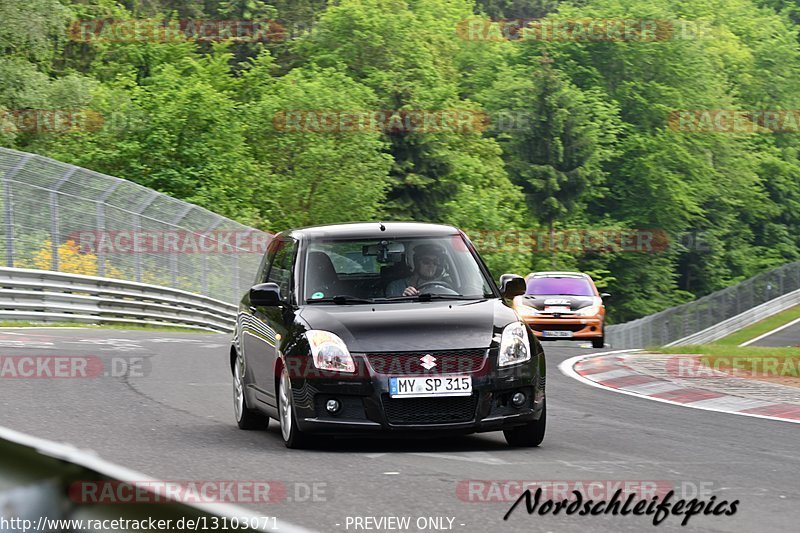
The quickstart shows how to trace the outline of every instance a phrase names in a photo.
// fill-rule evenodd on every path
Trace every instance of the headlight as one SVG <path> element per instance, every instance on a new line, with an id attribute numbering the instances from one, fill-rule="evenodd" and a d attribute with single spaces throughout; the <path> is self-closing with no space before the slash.
<path id="1" fill-rule="evenodd" d="M 600 305 L 593 305 L 576 310 L 575 313 L 576 316 L 592 316 L 597 315 L 600 311 Z"/>
<path id="2" fill-rule="evenodd" d="M 343 340 L 333 333 L 321 330 L 310 330 L 305 333 L 311 349 L 312 360 L 315 367 L 321 370 L 344 372 L 355 372 L 355 364 Z"/>
<path id="3" fill-rule="evenodd" d="M 531 350 L 526 328 L 522 322 L 515 322 L 506 326 L 502 333 L 498 361 L 500 367 L 521 363 L 531 359 Z"/>
<path id="4" fill-rule="evenodd" d="M 522 304 L 515 305 L 515 309 L 519 315 L 523 317 L 530 316 L 537 316 L 540 312 L 536 309 L 530 306 Z"/>

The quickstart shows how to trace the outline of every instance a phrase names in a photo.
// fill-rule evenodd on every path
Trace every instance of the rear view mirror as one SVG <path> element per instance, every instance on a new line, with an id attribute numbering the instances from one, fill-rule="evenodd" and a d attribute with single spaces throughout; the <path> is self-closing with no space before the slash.
<path id="1" fill-rule="evenodd" d="M 603 299 L 610 298 L 612 294 L 604 292 L 600 294 L 600 297 Z"/>
<path id="2" fill-rule="evenodd" d="M 525 294 L 527 288 L 525 280 L 521 276 L 513 274 L 503 274 L 500 278 L 500 291 L 503 298 L 510 299 Z"/>
<path id="3" fill-rule="evenodd" d="M 362 247 L 362 255 L 367 256 L 376 256 L 377 263 L 384 263 L 397 262 L 405 251 L 405 246 L 401 243 L 383 241 L 378 244 L 370 245 L 366 245 Z"/>
<path id="4" fill-rule="evenodd" d="M 250 303 L 254 306 L 276 306 L 282 303 L 279 286 L 275 283 L 264 283 L 253 286 L 249 291 Z"/>

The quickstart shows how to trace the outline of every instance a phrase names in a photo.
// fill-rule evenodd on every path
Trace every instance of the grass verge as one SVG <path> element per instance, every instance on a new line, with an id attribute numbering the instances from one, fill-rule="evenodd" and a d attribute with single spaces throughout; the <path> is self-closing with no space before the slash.
<path id="1" fill-rule="evenodd" d="M 794 307 L 760 321 L 733 333 L 715 342 L 715 344 L 735 346 L 759 336 L 794 320 L 800 318 L 800 305 Z"/>

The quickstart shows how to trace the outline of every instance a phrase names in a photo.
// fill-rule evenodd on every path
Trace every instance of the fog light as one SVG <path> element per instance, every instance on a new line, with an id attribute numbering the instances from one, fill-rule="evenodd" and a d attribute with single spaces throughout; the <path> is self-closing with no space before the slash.
<path id="1" fill-rule="evenodd" d="M 523 406 L 527 399 L 526 395 L 522 392 L 517 392 L 512 396 L 511 401 L 514 406 L 518 408 Z"/>
<path id="2" fill-rule="evenodd" d="M 341 406 L 340 402 L 336 399 L 329 399 L 326 403 L 326 409 L 329 413 L 334 414 L 338 413 L 340 411 L 341 407 Z"/>

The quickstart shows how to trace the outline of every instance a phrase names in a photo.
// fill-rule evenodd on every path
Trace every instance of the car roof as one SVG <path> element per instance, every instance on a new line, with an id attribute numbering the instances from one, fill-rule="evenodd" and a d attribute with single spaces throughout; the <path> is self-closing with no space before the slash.
<path id="1" fill-rule="evenodd" d="M 413 222 L 357 222 L 349 223 L 315 226 L 293 229 L 282 232 L 277 236 L 287 235 L 298 240 L 310 240 L 330 238 L 356 239 L 363 238 L 385 238 L 389 239 L 450 236 L 460 234 L 459 230 L 453 226 Z"/>

